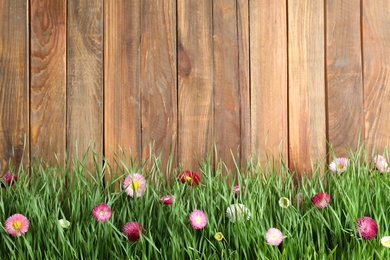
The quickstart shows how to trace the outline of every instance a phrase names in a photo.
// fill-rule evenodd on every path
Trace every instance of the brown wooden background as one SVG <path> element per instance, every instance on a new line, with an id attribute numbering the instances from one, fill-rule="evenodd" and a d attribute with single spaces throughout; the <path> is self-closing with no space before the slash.
<path id="1" fill-rule="evenodd" d="M 152 137 L 157 152 L 161 152 L 165 163 L 172 145 L 175 166 L 180 163 L 186 168 L 197 168 L 197 164 L 216 142 L 219 157 L 233 168 L 230 150 L 243 162 L 252 151 L 264 161 L 267 153 L 276 156 L 281 153 L 290 166 L 302 171 L 311 169 L 311 162 L 326 157 L 328 140 L 338 156 L 347 156 L 345 146 L 356 148 L 359 134 L 369 150 L 376 149 L 381 151 L 390 139 L 390 0 L 384 0 L 186 0 L 0 0 L 0 171 L 5 172 L 9 157 L 20 163 L 25 135 L 28 157 L 42 156 L 47 163 L 54 160 L 53 151 L 62 159 L 66 151 L 71 156 L 75 155 L 77 146 L 80 155 L 92 142 L 95 150 L 111 159 L 119 145 L 130 155 L 141 160 L 149 154 L 149 144 Z"/>

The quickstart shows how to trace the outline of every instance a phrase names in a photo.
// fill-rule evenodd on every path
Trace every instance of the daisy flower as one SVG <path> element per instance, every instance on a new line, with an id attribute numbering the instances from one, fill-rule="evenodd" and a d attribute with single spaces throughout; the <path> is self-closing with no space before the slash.
<path id="1" fill-rule="evenodd" d="M 127 237 L 129 241 L 134 241 L 132 242 L 138 241 L 140 237 L 140 233 L 145 233 L 145 231 L 142 225 L 138 222 L 129 222 L 125 224 L 122 229 L 122 233 Z"/>
<path id="2" fill-rule="evenodd" d="M 234 187 L 233 185 L 232 191 L 235 196 L 238 196 L 240 192 L 240 186 L 239 185 L 235 185 Z"/>
<path id="3" fill-rule="evenodd" d="M 271 245 L 277 246 L 281 243 L 283 239 L 283 235 L 281 231 L 279 229 L 275 228 L 270 228 L 266 233 L 265 235 L 267 243 Z"/>
<path id="4" fill-rule="evenodd" d="M 207 223 L 207 218 L 204 212 L 200 210 L 194 210 L 194 211 L 190 213 L 189 218 L 191 226 L 195 229 L 201 229 L 205 227 Z"/>
<path id="5" fill-rule="evenodd" d="M 319 209 L 325 208 L 330 201 L 330 195 L 326 193 L 319 193 L 314 196 L 313 196 L 311 200 L 314 205 Z"/>
<path id="6" fill-rule="evenodd" d="M 330 163 L 329 167 L 332 172 L 335 173 L 341 174 L 342 173 L 346 170 L 349 163 L 349 160 L 346 158 L 338 158 L 336 159 Z"/>
<path id="7" fill-rule="evenodd" d="M 285 197 L 281 197 L 279 200 L 279 203 L 280 207 L 285 208 L 289 207 L 290 203 L 290 200 L 289 199 Z"/>
<path id="8" fill-rule="evenodd" d="M 239 221 L 249 220 L 251 216 L 249 209 L 244 205 L 242 204 L 232 204 L 227 208 L 226 213 L 227 216 L 232 223 Z"/>
<path id="9" fill-rule="evenodd" d="M 169 205 L 173 203 L 174 197 L 173 195 L 166 195 L 162 197 L 161 196 L 160 201 L 161 203 Z"/>
<path id="10" fill-rule="evenodd" d="M 6 185 L 11 186 L 16 182 L 18 178 L 16 174 L 9 173 L 5 173 L 1 178 L 3 182 L 0 181 L 1 186 L 3 187 L 7 186 L 4 184 L 8 184 Z"/>
<path id="11" fill-rule="evenodd" d="M 29 227 L 29 222 L 27 218 L 24 215 L 20 214 L 14 214 L 7 219 L 4 224 L 7 233 L 13 236 L 19 236 L 27 232 Z"/>
<path id="12" fill-rule="evenodd" d="M 123 184 L 123 187 L 128 195 L 131 197 L 137 196 L 135 197 L 141 197 L 147 186 L 146 180 L 145 179 L 141 174 L 135 173 L 133 174 L 131 174 L 126 177 Z"/>
<path id="13" fill-rule="evenodd" d="M 190 170 L 185 170 L 185 171 L 179 174 L 179 180 L 183 183 L 187 183 L 191 186 L 198 185 L 201 180 L 201 177 L 198 173 L 189 171 Z"/>
<path id="14" fill-rule="evenodd" d="M 222 233 L 221 232 L 217 232 L 216 234 L 215 232 L 214 238 L 218 241 L 222 241 L 224 237 Z"/>
<path id="15" fill-rule="evenodd" d="M 377 234 L 378 228 L 378 226 L 374 219 L 373 219 L 369 217 L 365 216 L 356 220 L 355 226 L 356 228 L 356 235 L 366 240 L 370 240 L 374 238 Z"/>
<path id="16" fill-rule="evenodd" d="M 106 204 L 104 203 L 102 203 L 97 205 L 93 208 L 92 213 L 93 217 L 99 222 L 103 222 L 107 221 L 110 217 L 111 215 L 111 211 L 110 207 Z"/>
<path id="17" fill-rule="evenodd" d="M 385 236 L 381 238 L 381 244 L 385 247 L 390 248 L 390 236 Z"/>
<path id="18" fill-rule="evenodd" d="M 387 161 L 382 155 L 377 155 L 377 156 L 373 158 L 374 163 L 376 168 L 382 173 L 388 172 L 390 171 L 390 167 L 389 169 Z"/>
<path id="19" fill-rule="evenodd" d="M 58 220 L 59 225 L 64 229 L 65 229 L 69 228 L 71 224 L 68 220 L 64 219 L 59 219 L 61 220 Z"/>

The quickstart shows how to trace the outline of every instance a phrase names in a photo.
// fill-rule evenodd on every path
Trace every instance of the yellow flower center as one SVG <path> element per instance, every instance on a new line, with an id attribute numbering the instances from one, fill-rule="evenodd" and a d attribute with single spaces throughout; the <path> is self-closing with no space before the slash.
<path id="1" fill-rule="evenodd" d="M 105 214 L 105 212 L 106 211 L 103 210 L 99 211 L 99 215 L 102 216 L 106 215 Z"/>
<path id="2" fill-rule="evenodd" d="M 384 241 L 384 243 L 386 246 L 390 246 L 390 239 L 388 239 Z"/>
<path id="3" fill-rule="evenodd" d="M 214 237 L 217 241 L 221 241 L 223 238 L 223 234 L 221 232 L 217 232 L 214 236 Z"/>
<path id="4" fill-rule="evenodd" d="M 133 181 L 132 184 L 133 189 L 137 191 L 140 185 L 139 181 Z"/>
<path id="5" fill-rule="evenodd" d="M 23 224 L 19 221 L 16 221 L 12 223 L 12 227 L 13 227 L 15 231 L 19 231 L 22 225 Z"/>
<path id="6" fill-rule="evenodd" d="M 343 169 L 344 166 L 342 164 L 338 164 L 338 169 L 341 169 L 339 170 Z"/>
<path id="7" fill-rule="evenodd" d="M 200 216 L 196 216 L 195 219 L 194 219 L 197 224 L 201 223 L 202 219 Z"/>
<path id="8" fill-rule="evenodd" d="M 193 179 L 189 176 L 186 176 L 186 180 L 187 182 L 191 182 L 192 180 Z"/>

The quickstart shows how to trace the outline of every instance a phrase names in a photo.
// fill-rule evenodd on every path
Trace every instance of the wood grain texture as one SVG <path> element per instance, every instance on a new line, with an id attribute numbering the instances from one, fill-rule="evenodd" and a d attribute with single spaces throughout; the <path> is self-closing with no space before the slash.
<path id="1" fill-rule="evenodd" d="M 216 146 L 218 153 L 218 160 L 222 160 L 226 165 L 229 170 L 235 171 L 234 161 L 231 154 L 240 162 L 240 137 L 241 133 L 240 128 L 240 97 L 239 74 L 239 56 L 237 33 L 237 9 L 235 0 L 215 0 L 213 3 L 213 25 L 214 75 L 214 131 Z"/>
<path id="2" fill-rule="evenodd" d="M 288 121 L 287 106 L 288 102 L 287 95 L 287 48 L 286 1 L 278 0 L 279 1 L 269 0 L 265 1 L 250 1 L 250 46 L 251 90 L 251 133 L 252 149 L 256 151 L 260 156 L 260 162 L 263 163 L 267 160 L 267 156 L 271 158 L 279 159 L 279 155 L 282 155 L 287 164 L 288 158 Z"/>
<path id="3" fill-rule="evenodd" d="M 326 62 L 327 66 L 326 71 L 327 84 L 328 130 L 328 140 L 334 152 L 337 157 L 348 157 L 347 146 L 354 150 L 357 148 L 359 137 L 364 137 L 363 110 L 363 91 L 361 53 L 360 12 L 360 0 L 333 0 L 327 1 L 326 10 Z M 334 155 L 330 155 L 332 159 Z"/>
<path id="4" fill-rule="evenodd" d="M 35 0 L 31 0 L 30 4 L 31 30 L 30 28 L 31 58 L 30 109 L 30 126 L 31 156 L 40 158 L 49 163 L 56 163 L 54 153 L 58 154 L 58 159 L 62 160 L 65 158 L 66 144 L 66 1 Z"/>
<path id="5" fill-rule="evenodd" d="M 389 148 L 390 142 L 390 137 L 389 133 L 390 125 L 390 36 L 390 1 L 385 1 L 363 0 L 363 38 L 364 84 L 365 138 L 367 145 L 367 151 L 370 155 L 372 150 L 382 155 L 384 147 Z"/>
<path id="6" fill-rule="evenodd" d="M 175 168 L 176 164 L 176 142 L 172 142 L 177 130 L 177 92 L 176 39 L 176 1 L 171 0 L 165 1 L 143 0 L 141 10 L 141 44 L 140 79 L 142 114 L 142 150 L 143 158 L 147 158 L 150 153 L 150 142 L 153 141 L 153 149 L 157 154 L 161 154 L 162 165 L 164 170 L 170 154 L 172 145 L 173 164 Z"/>
<path id="7" fill-rule="evenodd" d="M 178 45 L 177 49 L 178 61 L 178 106 L 179 110 L 178 119 L 178 153 L 185 168 L 195 170 L 199 169 L 198 162 L 203 159 L 210 150 L 212 145 L 213 127 L 213 64 L 212 31 L 212 2 L 207 0 L 201 0 L 199 1 L 178 1 Z"/>
<path id="8" fill-rule="evenodd" d="M 114 156 L 119 156 L 124 160 L 123 155 L 133 158 L 137 160 L 141 160 L 141 126 L 140 103 L 140 11 L 140 0 L 105 0 L 104 52 L 104 146 L 105 156 L 112 167 L 115 163 Z M 124 155 L 120 150 L 123 149 Z"/>
<path id="9" fill-rule="evenodd" d="M 102 131 L 103 123 L 103 0 L 81 0 L 79 1 L 68 1 L 67 53 L 67 149 L 71 157 L 79 156 L 79 158 L 84 155 L 89 145 L 99 154 L 102 154 L 103 135 Z M 90 155 L 86 166 L 92 166 L 93 161 Z M 75 153 L 77 147 L 78 154 Z"/>
<path id="10" fill-rule="evenodd" d="M 288 2 L 288 24 L 289 98 L 289 148 L 290 168 L 302 172 L 310 172 L 313 166 L 316 162 L 325 158 L 326 152 L 326 132 L 325 99 L 324 50 L 325 46 L 324 41 L 324 1 L 319 1 L 293 0 Z"/>
<path id="11" fill-rule="evenodd" d="M 246 168 L 246 162 L 249 158 L 251 150 L 251 127 L 250 104 L 250 55 L 249 49 L 250 45 L 249 35 L 249 5 L 247 0 L 237 0 L 237 23 L 238 45 L 238 66 L 239 72 L 238 77 L 240 93 L 240 131 L 241 129 L 240 138 L 240 157 L 242 168 Z"/>
<path id="12" fill-rule="evenodd" d="M 12 1 L 6 0 L 0 0 L 0 101 L 0 173 L 3 173 L 9 169 L 8 161 L 11 157 L 13 161 L 13 169 L 17 168 L 22 161 L 22 157 L 24 150 L 24 144 L 26 144 L 26 152 L 23 163 L 27 163 L 29 147 L 29 99 L 28 84 L 29 80 L 28 65 L 28 34 L 27 19 L 28 15 L 27 2 L 24 0 L 16 0 Z M 23 142 L 26 137 L 26 143 Z"/>

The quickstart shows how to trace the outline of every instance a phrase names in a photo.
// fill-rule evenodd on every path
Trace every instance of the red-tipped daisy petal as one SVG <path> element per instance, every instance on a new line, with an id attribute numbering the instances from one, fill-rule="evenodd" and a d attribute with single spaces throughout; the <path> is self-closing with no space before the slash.
<path id="1" fill-rule="evenodd" d="M 107 204 L 103 203 L 102 203 L 97 205 L 93 208 L 92 213 L 95 219 L 100 222 L 104 222 L 108 220 L 109 219 L 111 215 L 111 210 L 110 208 Z"/>
<path id="2" fill-rule="evenodd" d="M 330 201 L 330 195 L 326 193 L 319 193 L 314 196 L 313 195 L 312 200 L 311 198 L 313 204 L 319 209 L 325 208 Z"/>
<path id="3" fill-rule="evenodd" d="M 185 170 L 185 171 L 179 174 L 179 180 L 183 183 L 188 183 L 188 185 L 193 186 L 198 185 L 201 180 L 201 176 L 198 173 L 189 171 L 190 170 Z"/>
<path id="4" fill-rule="evenodd" d="M 122 233 L 127 237 L 129 241 L 133 241 L 134 242 L 139 240 L 140 236 L 141 233 L 145 233 L 145 231 L 142 225 L 138 222 L 129 222 L 125 224 L 122 229 Z"/>

